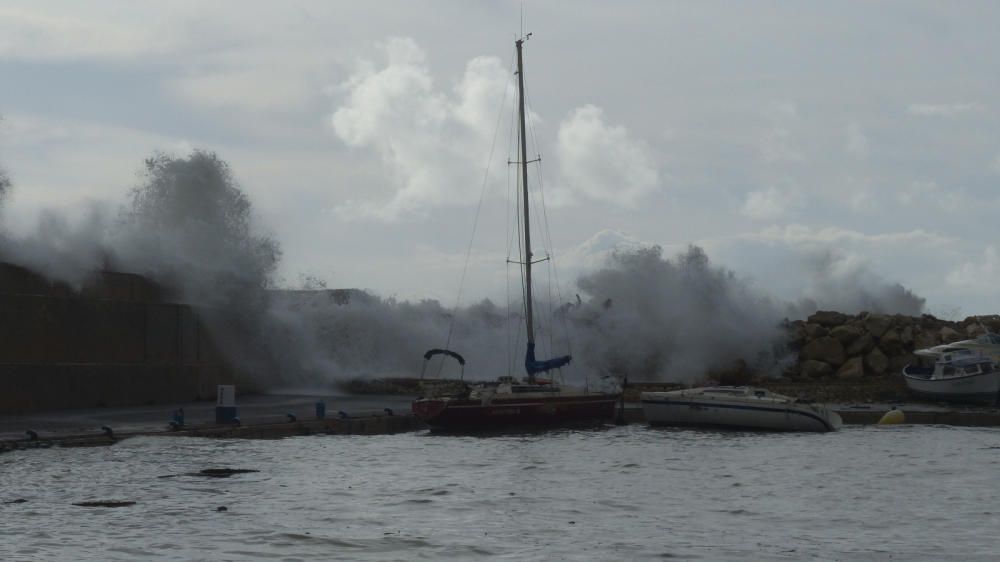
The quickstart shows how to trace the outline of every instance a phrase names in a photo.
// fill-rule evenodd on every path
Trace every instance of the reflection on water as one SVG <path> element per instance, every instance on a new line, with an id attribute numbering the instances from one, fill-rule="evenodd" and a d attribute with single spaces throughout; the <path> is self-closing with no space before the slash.
<path id="1" fill-rule="evenodd" d="M 485 438 L 431 435 L 425 432 L 385 436 L 302 437 L 273 441 L 233 441 L 156 437 L 130 439 L 110 448 L 19 451 L 0 456 L 0 501 L 27 500 L 0 504 L 0 560 L 146 559 L 469 559 L 493 557 L 512 559 L 822 559 L 883 560 L 887 559 L 986 560 L 1000 556 L 993 534 L 1000 525 L 1000 430 L 921 426 L 853 427 L 831 434 L 726 433 L 633 426 Z M 199 470 L 224 467 L 260 470 L 224 478 L 207 478 Z M 114 508 L 77 507 L 71 504 L 99 500 L 136 501 L 134 506 Z"/>

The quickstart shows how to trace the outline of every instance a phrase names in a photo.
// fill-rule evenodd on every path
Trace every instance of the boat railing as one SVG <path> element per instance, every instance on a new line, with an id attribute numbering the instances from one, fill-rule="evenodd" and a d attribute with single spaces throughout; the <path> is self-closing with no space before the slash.
<path id="1" fill-rule="evenodd" d="M 433 356 L 440 355 L 454 358 L 458 362 L 461 367 L 461 372 L 459 380 L 464 380 L 464 375 L 465 359 L 458 353 L 447 349 L 435 348 L 427 351 L 423 356 L 424 360 L 421 371 L 420 379 L 423 380 L 428 363 Z"/>

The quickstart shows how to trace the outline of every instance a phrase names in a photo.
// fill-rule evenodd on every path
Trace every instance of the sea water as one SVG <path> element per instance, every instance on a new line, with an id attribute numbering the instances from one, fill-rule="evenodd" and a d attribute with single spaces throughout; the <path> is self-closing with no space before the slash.
<path id="1" fill-rule="evenodd" d="M 18 451 L 0 455 L 0 501 L 27 500 L 0 504 L 0 560 L 441 560 L 445 559 L 580 560 L 704 559 L 714 560 L 997 560 L 1000 554 L 996 533 L 1000 526 L 1000 429 L 929 426 L 851 426 L 830 434 L 727 433 L 693 430 L 652 429 L 639 424 L 593 430 L 482 437 L 441 436 L 423 432 L 378 436 L 314 436 L 262 441 L 161 437 L 132 438 L 110 447 Z M 194 475 L 202 469 L 226 467 L 259 470 L 222 479 Z M 73 503 L 96 500 L 135 501 L 135 505 L 117 508 L 77 507 Z"/>

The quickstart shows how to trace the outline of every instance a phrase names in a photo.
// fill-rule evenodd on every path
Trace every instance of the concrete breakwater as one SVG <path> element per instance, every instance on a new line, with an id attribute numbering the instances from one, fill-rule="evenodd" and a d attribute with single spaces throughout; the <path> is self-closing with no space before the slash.
<path id="1" fill-rule="evenodd" d="M 34 435 L 18 438 L 0 438 L 0 453 L 22 450 L 56 447 L 83 447 L 110 446 L 125 439 L 142 436 L 219 438 L 224 439 L 275 439 L 298 436 L 321 435 L 382 435 L 421 430 L 427 427 L 409 412 L 360 413 L 348 416 L 322 419 L 287 419 L 283 421 L 257 420 L 242 424 L 202 424 L 176 429 L 137 429 L 118 432 L 109 427 L 89 433 L 51 431 L 46 435 Z M 909 404 L 900 407 L 905 413 L 905 424 L 929 424 L 988 427 L 1000 426 L 1000 411 L 984 409 L 948 409 Z M 880 404 L 876 405 L 845 405 L 835 408 L 847 425 L 875 425 L 892 406 Z M 639 404 L 628 404 L 623 412 L 626 423 L 645 423 Z"/>
<path id="2" fill-rule="evenodd" d="M 173 403 L 214 397 L 216 385 L 237 383 L 238 375 L 225 361 L 196 311 L 191 306 L 167 301 L 164 290 L 150 279 L 130 273 L 96 272 L 77 288 L 48 280 L 24 268 L 0 262 L 0 415 L 59 409 L 105 407 L 152 403 Z M 249 381 L 240 380 L 245 390 Z"/>

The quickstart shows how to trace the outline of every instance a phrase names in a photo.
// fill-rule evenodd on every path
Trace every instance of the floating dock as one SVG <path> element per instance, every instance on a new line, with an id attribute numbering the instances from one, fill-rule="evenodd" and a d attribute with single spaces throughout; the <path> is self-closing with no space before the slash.
<path id="1" fill-rule="evenodd" d="M 410 397 L 391 395 L 330 398 L 330 403 L 342 408 L 350 408 L 350 412 L 331 408 L 332 413 L 321 418 L 316 416 L 314 396 L 250 396 L 240 406 L 243 419 L 237 423 L 222 424 L 211 422 L 212 405 L 204 403 L 187 404 L 189 424 L 170 424 L 169 413 L 159 406 L 128 409 L 107 409 L 0 417 L 0 453 L 33 448 L 107 446 L 135 436 L 192 437 L 236 439 L 274 439 L 296 436 L 319 435 L 382 435 L 421 430 L 426 427 L 409 412 Z M 853 404 L 834 406 L 846 425 L 874 425 L 892 408 L 905 412 L 905 424 L 929 424 L 984 427 L 1000 427 L 1000 410 L 993 408 L 979 408 L 921 404 Z M 644 423 L 641 407 L 636 403 L 626 403 L 624 414 L 626 423 Z"/>

